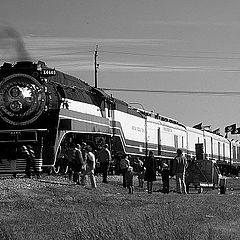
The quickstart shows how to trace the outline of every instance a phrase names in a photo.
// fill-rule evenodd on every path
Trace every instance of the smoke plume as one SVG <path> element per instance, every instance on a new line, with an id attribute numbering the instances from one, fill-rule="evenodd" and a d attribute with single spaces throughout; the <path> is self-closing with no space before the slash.
<path id="1" fill-rule="evenodd" d="M 2 60 L 13 61 L 29 61 L 32 59 L 31 58 L 25 47 L 24 43 L 21 36 L 14 28 L 10 27 L 0 27 L 0 52 L 3 52 L 2 56 Z"/>

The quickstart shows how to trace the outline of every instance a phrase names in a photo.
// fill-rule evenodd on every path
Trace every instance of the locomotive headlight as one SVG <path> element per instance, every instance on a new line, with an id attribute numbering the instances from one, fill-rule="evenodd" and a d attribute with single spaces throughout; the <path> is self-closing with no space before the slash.
<path id="1" fill-rule="evenodd" d="M 16 125 L 25 125 L 30 123 L 36 120 L 41 114 L 44 110 L 45 105 L 46 101 L 46 95 L 44 89 L 38 81 L 33 77 L 29 75 L 23 74 L 13 74 L 4 79 L 0 84 L 0 117 L 5 121 L 11 124 Z"/>

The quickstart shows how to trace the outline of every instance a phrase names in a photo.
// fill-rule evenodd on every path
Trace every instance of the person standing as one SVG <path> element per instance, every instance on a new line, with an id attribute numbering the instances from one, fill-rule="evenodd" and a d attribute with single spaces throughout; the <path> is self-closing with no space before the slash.
<path id="1" fill-rule="evenodd" d="M 108 144 L 106 144 L 99 150 L 98 155 L 98 160 L 100 163 L 100 167 L 103 179 L 102 182 L 104 183 L 108 183 L 107 179 L 109 167 L 111 159 L 111 154 L 108 148 Z"/>
<path id="2" fill-rule="evenodd" d="M 74 167 L 75 157 L 76 153 L 75 155 L 76 150 L 75 147 L 76 145 L 74 143 L 70 143 L 69 149 L 67 150 L 68 162 L 68 174 L 69 180 L 71 180 L 73 175 L 74 175 Z M 73 181 L 75 180 L 74 178 Z"/>
<path id="3" fill-rule="evenodd" d="M 38 172 L 36 167 L 35 164 L 35 153 L 33 147 L 30 145 L 22 145 L 20 148 L 20 150 L 23 156 L 26 160 L 26 162 L 25 173 L 27 178 L 31 178 L 31 166 L 33 169 L 35 174 L 39 177 L 39 172 Z"/>
<path id="4" fill-rule="evenodd" d="M 87 153 L 86 149 L 87 145 L 85 142 L 82 142 L 81 147 L 81 151 L 83 159 L 83 165 L 82 169 L 83 171 L 86 170 L 86 159 Z"/>
<path id="5" fill-rule="evenodd" d="M 124 154 L 121 159 L 120 162 L 120 168 L 122 172 L 123 178 L 123 186 L 125 189 L 126 185 L 126 174 L 127 170 L 130 165 L 130 162 L 127 155 L 125 154 Z"/>
<path id="6" fill-rule="evenodd" d="M 73 173 L 74 171 L 73 176 L 74 182 L 76 182 L 79 186 L 80 184 L 80 172 L 82 172 L 83 164 L 84 163 L 83 160 L 81 149 L 81 145 L 79 144 L 77 144 L 74 150 L 73 168 Z"/>
<path id="7" fill-rule="evenodd" d="M 144 184 L 144 180 L 145 168 L 143 166 L 143 161 L 142 161 L 139 159 L 137 159 L 136 168 L 137 172 L 137 176 L 140 189 L 141 188 L 143 188 Z"/>
<path id="8" fill-rule="evenodd" d="M 152 151 L 149 151 L 149 154 L 145 161 L 143 166 L 146 168 L 145 174 L 144 176 L 144 180 L 147 181 L 147 189 L 149 194 L 152 194 L 153 182 L 154 181 L 156 181 L 156 176 L 157 164 L 156 160 Z"/>
<path id="9" fill-rule="evenodd" d="M 162 192 L 165 193 L 169 193 L 169 180 L 170 172 L 168 164 L 164 162 L 161 162 L 161 168 L 162 184 L 163 184 L 162 188 Z"/>
<path id="10" fill-rule="evenodd" d="M 182 151 L 181 149 L 177 149 L 177 155 L 174 159 L 172 163 L 172 176 L 176 175 L 176 189 L 177 193 L 181 193 L 185 194 L 187 193 L 186 188 L 185 178 L 185 174 L 187 166 L 187 159 L 183 156 Z"/>
<path id="11" fill-rule="evenodd" d="M 88 175 L 89 176 L 92 188 L 96 188 L 96 180 L 94 174 L 95 166 L 96 164 L 95 155 L 93 154 L 91 146 L 87 145 L 85 149 L 86 151 L 86 170 L 84 170 L 81 180 L 81 184 L 84 186 L 86 183 L 86 175 Z"/>
<path id="12" fill-rule="evenodd" d="M 133 194 L 134 189 L 133 182 L 133 175 L 134 177 L 133 167 L 129 166 L 127 169 L 125 176 L 126 176 L 126 187 L 128 188 L 129 192 L 127 193 L 132 194 Z"/>

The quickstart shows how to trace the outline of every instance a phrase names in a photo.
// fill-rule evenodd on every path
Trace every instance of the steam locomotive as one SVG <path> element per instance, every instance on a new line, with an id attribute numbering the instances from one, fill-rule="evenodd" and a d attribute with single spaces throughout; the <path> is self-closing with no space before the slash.
<path id="1" fill-rule="evenodd" d="M 112 155 L 115 157 L 121 154 L 129 154 L 133 157 L 144 157 L 150 149 L 157 158 L 169 162 L 175 155 L 177 148 L 181 148 L 189 160 L 196 158 L 199 151 L 196 151 L 196 146 L 200 146 L 203 158 L 229 164 L 240 164 L 240 145 L 238 141 L 228 139 L 206 130 L 201 130 L 184 125 L 175 120 L 153 112 L 147 111 L 142 108 L 135 108 L 125 102 L 111 96 L 99 88 L 94 88 L 82 80 L 51 68 L 47 67 L 45 63 L 40 61 L 36 63 L 27 61 L 14 63 L 4 63 L 0 68 L 0 174 L 11 173 L 20 173 L 24 171 L 26 163 L 17 150 L 20 145 L 31 144 L 36 152 L 36 164 L 40 170 L 47 170 L 56 169 L 60 165 L 59 160 L 71 143 L 80 143 L 84 142 L 96 149 L 102 144 L 109 144 Z"/>

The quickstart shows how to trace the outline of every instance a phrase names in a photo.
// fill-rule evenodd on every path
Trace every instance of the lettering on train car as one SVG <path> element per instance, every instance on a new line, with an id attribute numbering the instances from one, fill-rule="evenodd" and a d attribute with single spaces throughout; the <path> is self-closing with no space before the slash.
<path id="1" fill-rule="evenodd" d="M 172 132 L 172 129 L 171 128 L 163 127 L 163 130 L 167 132 Z"/>

